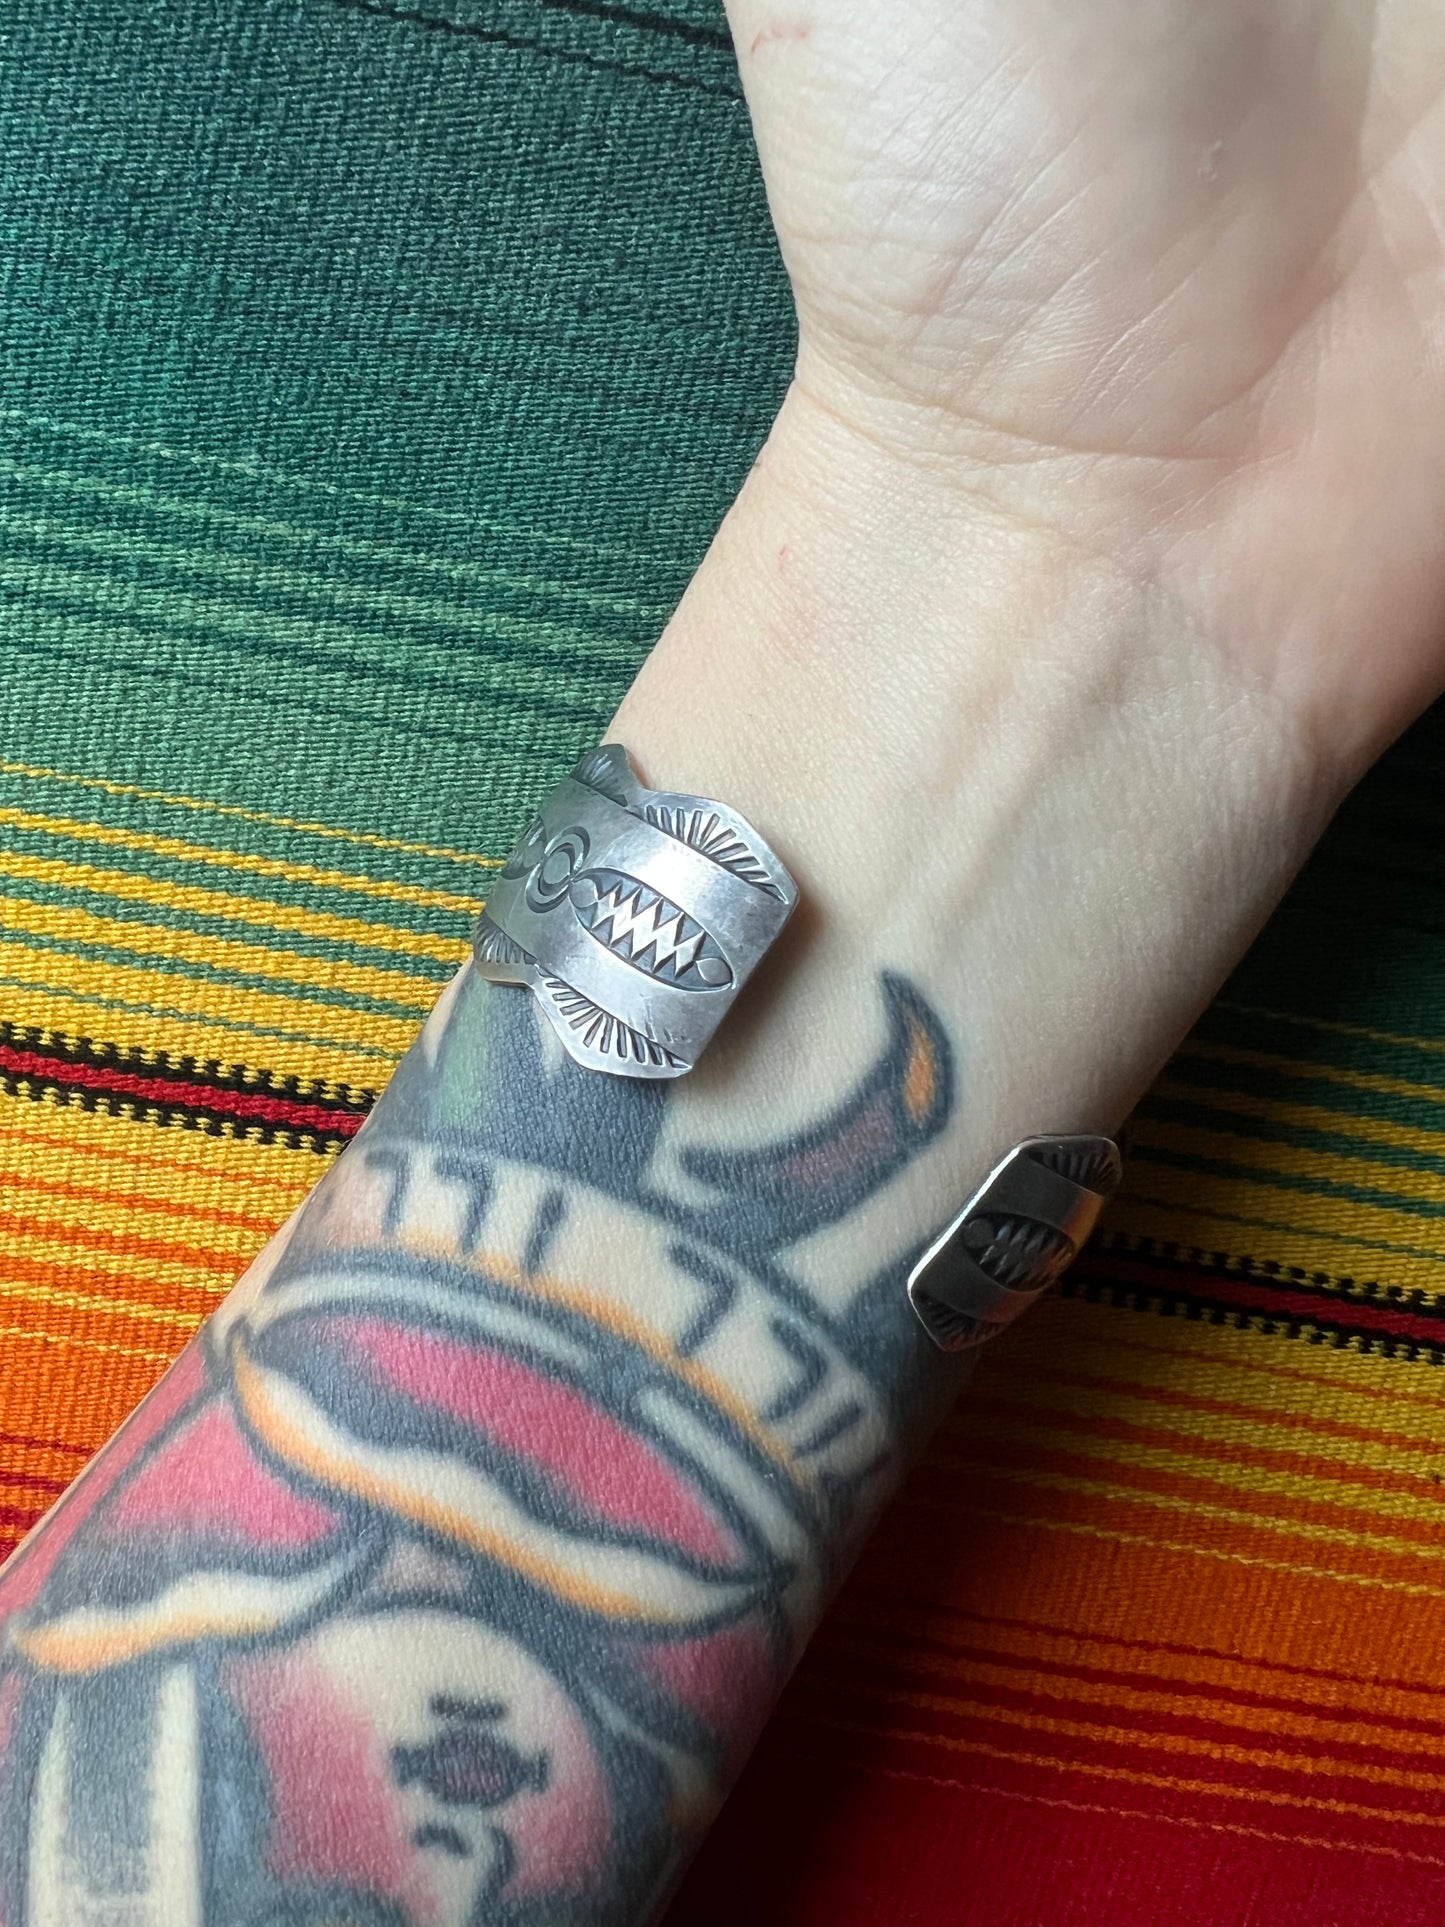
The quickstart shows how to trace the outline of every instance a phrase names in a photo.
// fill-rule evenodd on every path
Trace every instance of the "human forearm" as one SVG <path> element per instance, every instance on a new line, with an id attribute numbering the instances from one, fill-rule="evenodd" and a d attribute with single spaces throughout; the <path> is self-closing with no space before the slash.
<path id="1" fill-rule="evenodd" d="M 485 1893 L 489 1919 L 629 1921 L 641 1917 L 696 1839 L 866 1519 L 954 1381 L 913 1323 L 901 1285 L 909 1261 L 993 1156 L 1027 1131 L 1111 1127 L 1266 909 L 1332 797 L 1264 696 L 1233 685 L 1159 599 L 1089 555 L 891 463 L 795 402 L 615 727 L 649 779 L 727 796 L 768 831 L 800 879 L 805 907 L 696 1073 L 670 1088 L 607 1079 L 560 1062 L 527 997 L 464 977 L 437 1012 L 365 1130 L 122 1443 L 6 1573 L 11 1915 L 52 1927 L 123 1872 L 159 1921 L 222 1920 L 235 1905 L 392 1906 L 413 1922 L 466 1922 Z M 158 1434 L 102 1500 L 147 1425 Z"/>
<path id="2" fill-rule="evenodd" d="M 1293 707 L 1246 667 L 1226 597 L 1209 606 L 1132 565 L 1138 544 L 1120 516 L 1116 543 L 1085 546 L 1038 519 L 864 440 L 795 391 L 706 563 L 622 706 L 615 728 L 654 778 L 730 795 L 775 832 L 801 880 L 805 906 L 784 938 L 769 992 L 738 1011 L 691 1083 L 694 1094 L 727 1086 L 729 1108 L 765 1106 L 796 1089 L 795 1036 L 828 1042 L 802 1054 L 824 1074 L 856 1026 L 860 988 L 883 966 L 906 971 L 934 1002 L 960 1051 L 966 1099 L 920 1184 L 919 1216 L 897 1231 L 915 1232 L 994 1150 L 1033 1129 L 1113 1128 L 1246 945 L 1355 775 L 1314 741 Z"/>

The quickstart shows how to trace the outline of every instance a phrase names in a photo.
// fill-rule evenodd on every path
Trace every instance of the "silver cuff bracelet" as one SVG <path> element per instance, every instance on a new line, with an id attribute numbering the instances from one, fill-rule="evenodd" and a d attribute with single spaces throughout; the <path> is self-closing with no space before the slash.
<path id="1" fill-rule="evenodd" d="M 641 784 L 622 745 L 605 744 L 588 752 L 545 798 L 503 867 L 477 924 L 473 944 L 476 969 L 488 980 L 530 988 L 570 1056 L 586 1068 L 642 1079 L 672 1079 L 691 1069 L 748 977 L 783 927 L 797 900 L 797 886 L 776 854 L 747 820 L 721 802 L 683 793 L 655 792 Z M 1106 1136 L 1029 1137 L 1013 1148 L 920 1258 L 908 1278 L 908 1296 L 928 1335 L 945 1350 L 978 1346 L 1032 1304 L 1071 1264 L 1121 1177 L 1120 1152 Z"/>
<path id="2" fill-rule="evenodd" d="M 622 745 L 605 744 L 588 752 L 545 798 L 501 871 L 476 927 L 473 949 L 478 972 L 492 981 L 530 987 L 571 1057 L 590 1069 L 651 1080 L 676 1077 L 691 1069 L 747 978 L 784 925 L 797 900 L 797 886 L 777 856 L 746 819 L 722 803 L 688 794 L 655 792 L 641 784 Z"/>
<path id="3" fill-rule="evenodd" d="M 1008 1153 L 916 1263 L 908 1278 L 908 1296 L 926 1331 L 943 1350 L 966 1350 L 982 1344 L 1034 1303 L 1071 1265 L 1121 1178 L 1119 1147 L 1107 1136 L 1076 1136 L 1025 1138 Z"/>

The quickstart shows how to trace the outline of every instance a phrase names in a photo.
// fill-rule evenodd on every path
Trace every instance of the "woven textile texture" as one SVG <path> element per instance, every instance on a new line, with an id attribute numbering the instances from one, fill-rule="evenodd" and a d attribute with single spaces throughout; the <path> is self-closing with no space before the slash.
<path id="1" fill-rule="evenodd" d="M 695 564 L 765 430 L 791 361 L 790 317 L 721 14 L 708 0 L 122 0 L 8 0 L 0 30 L 0 1551 L 9 1548 L 123 1416 L 354 1129 L 464 947 L 472 910 L 529 801 L 596 735 Z M 1435 715 L 1379 768 L 1136 1117 L 1127 1190 L 1064 1295 L 994 1351 L 829 1620 L 673 1915 L 673 1927 L 1090 1927 L 1439 1921 L 1445 1905 L 1445 1303 L 1445 719 Z"/>

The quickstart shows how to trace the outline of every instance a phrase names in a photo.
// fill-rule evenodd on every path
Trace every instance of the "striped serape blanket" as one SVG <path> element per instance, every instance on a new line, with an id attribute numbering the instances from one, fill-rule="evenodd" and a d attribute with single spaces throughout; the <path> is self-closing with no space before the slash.
<path id="1" fill-rule="evenodd" d="M 159 0 L 145 7 L 12 0 L 0 25 L 0 663 L 0 1552 L 10 1548 L 133 1405 L 357 1126 L 466 944 L 470 915 L 526 804 L 597 735 L 704 548 L 768 424 L 791 361 L 789 313 L 720 11 L 706 0 L 245 0 Z M 896 1927 L 1431 1923 L 1445 1910 L 1445 857 L 1445 717 L 1428 717 L 1366 782 L 1269 928 L 1138 1111 L 1126 1191 L 1060 1298 L 992 1352 L 829 1619 L 671 1917 L 676 1927 Z"/>

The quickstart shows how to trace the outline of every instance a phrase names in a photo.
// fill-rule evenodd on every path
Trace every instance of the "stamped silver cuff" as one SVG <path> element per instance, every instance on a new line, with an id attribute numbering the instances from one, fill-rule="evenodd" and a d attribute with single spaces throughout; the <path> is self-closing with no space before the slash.
<path id="1" fill-rule="evenodd" d="M 476 969 L 489 980 L 531 988 L 571 1057 L 590 1069 L 645 1079 L 674 1078 L 691 1069 L 751 972 L 783 927 L 797 900 L 797 886 L 776 854 L 747 820 L 723 803 L 693 795 L 651 791 L 640 782 L 621 744 L 605 744 L 588 752 L 544 799 L 501 871 L 476 927 L 473 946 Z"/>
<path id="2" fill-rule="evenodd" d="M 1037 1300 L 1073 1262 L 1122 1176 L 1118 1145 L 1100 1135 L 1025 1138 L 1008 1153 L 915 1264 L 908 1278 L 908 1296 L 927 1333 L 942 1350 L 962 1351 L 985 1343 Z"/>

